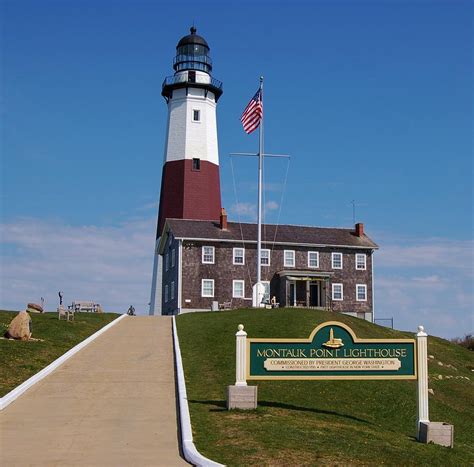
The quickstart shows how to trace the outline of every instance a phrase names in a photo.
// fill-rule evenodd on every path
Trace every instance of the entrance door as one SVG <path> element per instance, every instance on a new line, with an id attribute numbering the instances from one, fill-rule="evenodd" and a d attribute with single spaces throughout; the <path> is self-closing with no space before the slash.
<path id="1" fill-rule="evenodd" d="M 310 301 L 309 305 L 312 307 L 319 307 L 321 306 L 320 293 L 320 287 L 318 282 L 314 282 L 310 283 Z"/>
<path id="2" fill-rule="evenodd" d="M 290 282 L 289 285 L 289 306 L 296 306 L 296 286 L 295 282 Z"/>

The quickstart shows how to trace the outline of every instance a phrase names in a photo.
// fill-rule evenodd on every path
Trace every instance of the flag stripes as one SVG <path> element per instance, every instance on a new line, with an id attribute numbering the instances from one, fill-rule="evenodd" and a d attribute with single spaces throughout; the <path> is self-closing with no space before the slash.
<path id="1" fill-rule="evenodd" d="M 240 120 L 242 121 L 244 131 L 248 134 L 252 133 L 259 126 L 263 116 L 263 107 L 262 92 L 260 88 L 250 101 L 243 113 Z"/>

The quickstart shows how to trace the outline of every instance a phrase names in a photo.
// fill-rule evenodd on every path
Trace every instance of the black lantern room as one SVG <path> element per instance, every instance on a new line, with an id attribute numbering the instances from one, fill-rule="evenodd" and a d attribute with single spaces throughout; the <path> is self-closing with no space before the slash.
<path id="1" fill-rule="evenodd" d="M 199 70 L 208 73 L 212 72 L 212 61 L 209 55 L 209 46 L 204 38 L 196 34 L 196 29 L 194 26 L 190 28 L 190 34 L 182 38 L 178 43 L 176 48 L 177 54 L 174 60 L 173 65 L 174 70 L 177 72 L 185 70 Z"/>
<path id="2" fill-rule="evenodd" d="M 210 48 L 205 39 L 196 33 L 196 29 L 194 26 L 190 28 L 190 33 L 182 38 L 178 43 L 176 49 L 176 55 L 173 62 L 173 67 L 175 71 L 175 75 L 166 77 L 162 86 L 162 95 L 168 102 L 173 94 L 173 90 L 183 88 L 200 88 L 205 90 L 205 97 L 209 91 L 213 93 L 216 103 L 223 92 L 223 86 L 221 82 L 211 76 L 212 66 L 212 61 L 209 55 Z M 208 73 L 208 77 L 199 75 L 199 72 Z"/>

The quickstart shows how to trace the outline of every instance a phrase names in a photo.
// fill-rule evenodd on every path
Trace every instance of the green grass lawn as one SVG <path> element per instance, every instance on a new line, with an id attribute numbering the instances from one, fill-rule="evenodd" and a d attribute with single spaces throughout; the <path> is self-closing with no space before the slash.
<path id="1" fill-rule="evenodd" d="M 472 465 L 474 461 L 473 433 L 474 393 L 473 352 L 436 337 L 428 337 L 428 353 L 436 357 L 429 361 L 429 387 L 435 391 L 430 398 L 430 420 L 454 424 L 455 448 L 451 449 L 436 445 L 427 445 L 416 442 L 416 380 L 359 381 L 254 381 L 249 384 L 258 384 L 258 409 L 253 411 L 226 411 L 225 386 L 235 383 L 235 334 L 239 323 L 243 323 L 249 337 L 308 337 L 315 326 L 325 321 L 334 320 L 346 323 L 362 338 L 381 338 L 414 337 L 414 333 L 399 332 L 343 315 L 312 310 L 243 310 L 208 313 L 183 314 L 176 318 L 184 368 L 195 443 L 201 454 L 227 465 L 387 465 Z"/>
<path id="2" fill-rule="evenodd" d="M 31 313 L 33 329 L 32 338 L 42 339 L 39 341 L 21 341 L 0 339 L 0 398 L 59 357 L 71 348 L 119 316 L 114 313 L 95 314 L 89 313 L 76 313 L 74 321 L 68 322 L 64 320 L 59 321 L 57 313 L 49 313 L 39 314 Z M 16 316 L 17 312 L 0 311 L 0 336 L 4 335 L 12 319 Z"/>

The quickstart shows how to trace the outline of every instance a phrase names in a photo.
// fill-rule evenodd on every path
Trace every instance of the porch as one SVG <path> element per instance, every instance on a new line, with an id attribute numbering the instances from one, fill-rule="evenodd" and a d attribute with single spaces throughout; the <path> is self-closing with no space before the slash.
<path id="1" fill-rule="evenodd" d="M 278 272 L 280 279 L 280 306 L 291 307 L 300 307 L 324 309 L 330 309 L 331 305 L 331 300 L 329 280 L 333 273 L 325 273 L 313 271 L 285 271 Z"/>

